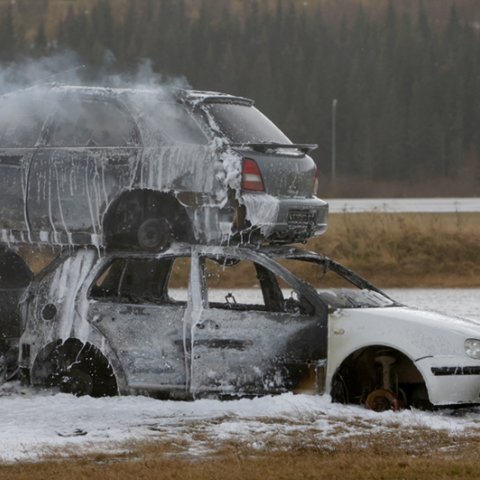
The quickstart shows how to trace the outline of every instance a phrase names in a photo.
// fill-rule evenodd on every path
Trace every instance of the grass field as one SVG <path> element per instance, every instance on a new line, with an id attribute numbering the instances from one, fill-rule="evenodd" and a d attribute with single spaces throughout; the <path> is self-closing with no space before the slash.
<path id="1" fill-rule="evenodd" d="M 309 242 L 307 247 L 325 254 L 339 261 L 382 287 L 480 287 L 480 214 L 451 213 L 435 214 L 426 213 L 406 214 L 364 213 L 360 214 L 342 214 L 330 215 L 329 228 L 325 235 Z"/>
<path id="2" fill-rule="evenodd" d="M 176 454 L 174 445 L 155 443 L 130 446 L 128 453 L 112 454 L 99 454 L 82 457 L 62 458 L 58 456 L 43 462 L 0 466 L 0 478 L 12 480 L 34 480 L 98 479 L 106 480 L 115 479 L 197 479 L 201 480 L 228 479 L 276 479 L 311 479 L 348 480 L 353 479 L 384 480 L 478 479 L 480 467 L 478 455 L 479 438 L 452 438 L 444 434 L 430 432 L 404 433 L 400 431 L 386 435 L 373 433 L 369 439 L 360 441 L 353 439 L 336 443 L 330 442 L 315 448 L 303 447 L 301 437 L 287 450 L 278 450 L 274 438 L 269 449 L 260 451 L 240 446 L 234 442 L 220 444 L 217 452 L 209 456 L 187 457 Z"/>

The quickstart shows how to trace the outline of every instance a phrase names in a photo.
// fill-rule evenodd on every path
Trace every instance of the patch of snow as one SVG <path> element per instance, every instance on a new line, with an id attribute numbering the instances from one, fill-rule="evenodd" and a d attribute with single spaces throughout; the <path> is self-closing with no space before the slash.
<path id="1" fill-rule="evenodd" d="M 156 440 L 186 444 L 186 453 L 195 454 L 212 451 L 219 441 L 234 440 L 256 448 L 264 448 L 272 438 L 285 437 L 286 443 L 291 434 L 304 435 L 321 445 L 325 442 L 338 441 L 353 436 L 402 428 L 406 430 L 425 429 L 450 432 L 453 436 L 479 428 L 478 409 L 470 409 L 461 417 L 450 411 L 437 413 L 408 410 L 399 413 L 393 412 L 376 413 L 357 406 L 347 406 L 331 403 L 330 397 L 287 394 L 250 399 L 224 401 L 203 399 L 192 402 L 161 401 L 145 397 L 119 397 L 94 399 L 90 397 L 77 398 L 66 394 L 55 394 L 22 388 L 16 383 L 8 383 L 0 388 L 0 407 L 2 412 L 2 428 L 0 432 L 0 459 L 4 462 L 35 460 L 53 449 L 73 449 L 77 453 L 102 450 L 107 451 L 129 441 Z M 200 431 L 203 439 L 197 440 Z"/>

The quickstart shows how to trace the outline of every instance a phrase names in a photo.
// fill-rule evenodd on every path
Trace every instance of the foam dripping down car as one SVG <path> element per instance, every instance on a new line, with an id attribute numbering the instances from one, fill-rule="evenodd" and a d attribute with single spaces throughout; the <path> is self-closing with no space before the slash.
<path id="1" fill-rule="evenodd" d="M 246 241 L 260 243 L 301 241 L 324 232 L 327 226 L 328 205 L 316 197 L 317 173 L 314 161 L 306 154 L 315 146 L 294 144 L 247 99 L 225 94 L 176 89 L 152 89 L 148 90 L 50 85 L 43 85 L 0 96 L 0 239 L 4 244 L 24 243 L 103 247 L 161 252 L 173 241 L 209 244 L 217 244 Z"/>

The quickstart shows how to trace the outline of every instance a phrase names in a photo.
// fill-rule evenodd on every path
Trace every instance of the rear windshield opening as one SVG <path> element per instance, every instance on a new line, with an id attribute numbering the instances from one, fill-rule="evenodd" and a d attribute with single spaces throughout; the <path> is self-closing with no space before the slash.
<path id="1" fill-rule="evenodd" d="M 232 143 L 270 143 L 289 144 L 293 143 L 288 138 L 277 126 L 258 110 L 254 107 L 245 105 L 221 103 L 212 103 L 207 105 L 207 111 L 212 115 L 214 120 L 219 126 L 224 136 Z"/>

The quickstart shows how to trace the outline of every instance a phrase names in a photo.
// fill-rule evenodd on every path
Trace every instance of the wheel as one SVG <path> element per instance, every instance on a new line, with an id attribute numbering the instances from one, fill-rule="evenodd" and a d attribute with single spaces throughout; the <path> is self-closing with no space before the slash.
<path id="1" fill-rule="evenodd" d="M 349 393 L 346 383 L 344 379 L 340 373 L 336 373 L 332 380 L 332 384 L 331 393 L 332 401 L 336 403 L 347 404 L 350 402 Z"/>
<path id="2" fill-rule="evenodd" d="M 405 407 L 406 403 L 402 395 L 398 395 L 391 391 L 381 388 L 375 390 L 369 394 L 365 402 L 365 406 L 370 409 L 376 412 L 381 412 L 390 410 L 397 411 Z"/>
<path id="3" fill-rule="evenodd" d="M 80 367 L 73 367 L 61 377 L 60 384 L 60 390 L 64 393 L 70 393 L 74 395 L 79 396 L 91 395 L 93 390 L 93 380 L 90 374 Z"/>
<path id="4" fill-rule="evenodd" d="M 141 223 L 137 232 L 137 236 L 138 246 L 143 250 L 155 252 L 159 252 L 165 249 L 170 245 L 172 238 L 172 229 L 170 223 L 164 218 L 148 218 Z"/>

